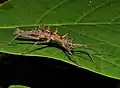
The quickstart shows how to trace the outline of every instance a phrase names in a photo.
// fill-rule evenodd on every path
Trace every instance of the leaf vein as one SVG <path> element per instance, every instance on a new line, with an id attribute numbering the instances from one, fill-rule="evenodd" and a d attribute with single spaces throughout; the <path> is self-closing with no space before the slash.
<path id="1" fill-rule="evenodd" d="M 48 16 L 48 12 L 49 13 L 53 10 L 60 6 L 69 1 L 70 0 L 64 0 L 62 1 L 58 4 L 54 6 L 48 10 L 43 14 L 41 14 L 43 15 L 39 17 L 35 24 L 38 24 L 47 14 Z"/>
<path id="2" fill-rule="evenodd" d="M 113 2 L 118 1 L 116 0 L 106 3 L 102 3 L 98 5 L 90 10 L 86 12 L 75 21 L 74 23 L 77 23 L 85 17 L 96 10 L 103 7 L 103 6 L 111 4 Z"/>
<path id="3" fill-rule="evenodd" d="M 93 23 L 67 23 L 53 24 L 44 24 L 44 26 L 49 26 L 47 25 L 52 26 L 63 26 L 76 25 L 109 25 L 113 24 L 120 25 L 120 22 L 113 22 L 115 23 L 107 22 L 95 22 Z M 3 29 L 8 28 L 12 28 L 23 27 L 27 27 L 40 26 L 39 24 L 31 24 L 27 25 L 16 25 L 8 26 L 10 25 L 6 26 L 0 26 L 0 29 L 2 29 L 5 28 Z"/>
<path id="4" fill-rule="evenodd" d="M 119 15 L 115 17 L 111 20 L 111 23 L 116 21 L 116 20 L 120 18 L 120 15 Z"/>
<path id="5" fill-rule="evenodd" d="M 103 28 L 108 29 L 115 32 L 120 32 L 119 30 L 114 30 L 116 29 L 111 28 L 101 25 L 97 25 L 95 26 Z"/>
<path id="6" fill-rule="evenodd" d="M 108 44 L 120 48 L 120 46 L 116 44 L 110 42 L 100 38 L 102 38 L 92 37 L 92 36 L 89 36 L 87 35 L 87 37 L 89 37 L 96 40 L 98 40 Z M 73 31 L 73 30 L 67 27 L 65 27 L 68 28 L 70 30 Z M 86 36 L 83 32 L 82 35 Z M 76 32 L 76 33 L 81 34 L 79 32 Z M 74 31 L 75 32 L 75 31 Z"/>
<path id="7" fill-rule="evenodd" d="M 110 64 L 111 64 L 119 68 L 120 68 L 120 66 L 115 63 L 113 63 L 105 59 L 101 56 L 96 56 L 107 62 Z"/>

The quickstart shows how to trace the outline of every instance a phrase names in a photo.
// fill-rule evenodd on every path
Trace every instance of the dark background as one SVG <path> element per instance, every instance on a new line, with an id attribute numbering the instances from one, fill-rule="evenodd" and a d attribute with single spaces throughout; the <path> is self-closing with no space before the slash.
<path id="1" fill-rule="evenodd" d="M 109 78 L 102 75 L 100 75 L 84 69 L 75 67 L 75 66 L 65 63 L 61 61 L 56 60 L 49 58 L 43 58 L 28 56 L 30 57 L 25 56 L 21 56 L 5 54 L 1 53 L 0 63 L 0 84 L 2 88 L 6 88 L 10 85 L 22 85 L 29 86 L 33 88 L 40 88 L 42 85 L 42 88 L 49 87 L 55 87 L 59 88 L 66 87 L 72 87 L 76 88 L 77 86 L 80 88 L 89 88 L 87 87 L 96 88 L 120 88 L 120 87 L 116 87 L 119 85 L 119 81 L 115 79 Z"/>
<path id="2" fill-rule="evenodd" d="M 59 88 L 66 87 L 70 87 L 77 88 L 75 87 L 82 88 L 103 88 L 120 88 L 120 84 L 119 80 L 106 77 L 102 75 L 97 74 L 87 70 L 80 68 L 78 68 L 74 66 L 63 62 L 48 58 L 30 57 L 22 56 L 12 55 L 1 53 L 0 54 L 0 88 L 8 88 L 8 86 L 13 85 L 22 85 L 29 86 L 33 88 L 38 88 L 43 87 L 41 88 L 50 87 L 54 87 Z M 2 3 L 7 0 L 0 0 L 0 3 Z"/>

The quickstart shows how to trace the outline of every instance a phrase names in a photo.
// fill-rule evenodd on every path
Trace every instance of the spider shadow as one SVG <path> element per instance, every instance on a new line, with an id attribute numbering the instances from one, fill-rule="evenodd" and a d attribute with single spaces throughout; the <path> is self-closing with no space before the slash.
<path id="1" fill-rule="evenodd" d="M 45 45 L 47 46 L 42 46 L 44 47 L 34 49 L 29 52 L 30 53 L 35 52 L 33 51 L 44 49 L 50 47 L 54 47 L 62 50 L 65 55 L 66 55 L 69 60 L 77 64 L 74 57 L 72 56 L 74 55 L 70 55 L 67 50 L 66 51 L 63 47 L 56 43 L 45 43 L 41 44 L 36 44 L 39 45 Z"/>
<path id="2" fill-rule="evenodd" d="M 93 62 L 93 58 L 88 52 L 80 50 L 74 51 L 76 50 L 72 51 L 71 50 L 72 54 L 68 54 L 70 53 L 64 48 L 58 44 L 56 43 L 44 43 L 42 44 L 36 44 L 39 45 L 45 45 L 47 46 L 42 46 L 44 47 L 34 49 L 27 53 L 31 53 L 37 50 L 45 49 L 46 48 L 50 47 L 54 47 L 62 50 L 65 55 L 66 55 L 69 60 L 78 65 L 78 64 L 75 58 L 74 59 L 74 55 L 76 55 L 80 57 L 85 58 L 84 56 L 80 55 L 80 53 L 86 54 Z"/>
<path id="3" fill-rule="evenodd" d="M 28 54 L 29 54 L 38 50 L 40 50 L 50 47 L 54 47 L 62 50 L 65 55 L 66 55 L 68 59 L 76 64 L 77 64 L 75 58 L 74 59 L 73 55 L 69 54 L 67 50 L 66 50 L 61 46 L 55 42 L 52 42 L 48 43 L 36 44 L 37 45 L 47 45 L 39 48 L 33 49 L 27 52 L 22 53 L 21 55 Z M 10 45 L 24 44 L 29 44 L 34 45 L 36 41 L 31 39 L 30 40 L 28 39 L 20 39 L 20 38 L 17 40 L 26 41 L 34 41 L 32 43 L 28 42 L 30 43 L 26 42 L 28 43 L 24 42 L 23 44 L 23 42 L 11 44 Z"/>
<path id="4" fill-rule="evenodd" d="M 90 61 L 94 62 L 92 54 L 89 53 L 89 52 L 82 50 L 74 50 L 72 51 L 73 55 L 83 58 L 88 59 L 89 57 Z M 81 55 L 80 56 L 80 54 L 81 54 Z M 82 54 L 83 54 L 83 55 L 82 56 Z M 86 57 L 86 55 L 87 55 L 87 56 Z"/>
<path id="5" fill-rule="evenodd" d="M 38 45 L 47 45 L 39 48 L 38 48 L 25 52 L 24 52 L 20 55 L 29 54 L 35 51 L 44 49 L 50 47 L 54 47 L 62 50 L 65 55 L 66 55 L 68 59 L 78 65 L 78 64 L 75 58 L 74 59 L 74 55 L 76 55 L 83 58 L 86 58 L 79 54 L 82 53 L 88 55 L 91 60 L 93 61 L 93 59 L 91 55 L 87 52 L 86 51 L 78 50 L 77 51 L 73 50 L 72 51 L 71 50 L 72 54 L 68 54 L 70 53 L 64 48 L 55 42 L 51 42 L 49 43 L 35 44 Z M 29 42 L 21 42 L 12 44 L 8 44 L 11 45 L 24 44 L 29 44 L 33 45 L 36 43 L 34 42 L 38 42 L 36 40 L 32 39 L 27 39 L 17 38 L 17 40 L 22 41 L 33 41 L 31 43 Z"/>

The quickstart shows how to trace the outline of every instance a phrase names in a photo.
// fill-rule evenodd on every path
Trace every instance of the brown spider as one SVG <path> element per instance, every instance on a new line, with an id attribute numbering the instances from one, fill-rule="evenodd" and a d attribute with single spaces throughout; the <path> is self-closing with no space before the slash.
<path id="1" fill-rule="evenodd" d="M 69 54 L 72 54 L 71 50 L 72 52 L 73 48 L 78 47 L 84 47 L 82 46 L 87 47 L 87 45 L 81 44 L 73 44 L 71 39 L 70 41 L 67 36 L 68 33 L 66 33 L 66 34 L 62 36 L 58 34 L 57 27 L 55 31 L 56 32 L 52 32 L 50 29 L 50 27 L 44 28 L 46 27 L 42 26 L 41 29 L 35 30 L 25 31 L 18 29 L 16 29 L 15 33 L 14 31 L 15 38 L 25 38 L 32 39 L 37 41 L 36 44 L 38 43 L 39 44 L 46 43 L 55 42 L 61 46 L 67 51 L 68 51 Z"/>

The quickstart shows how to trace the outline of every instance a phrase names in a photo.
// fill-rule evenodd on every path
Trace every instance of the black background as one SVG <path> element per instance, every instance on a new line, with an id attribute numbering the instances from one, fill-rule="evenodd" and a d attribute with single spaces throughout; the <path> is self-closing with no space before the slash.
<path id="1" fill-rule="evenodd" d="M 28 56 L 30 57 L 22 56 L 13 55 L 3 54 L 1 52 L 0 64 L 0 84 L 3 88 L 7 88 L 10 85 L 24 85 L 29 86 L 33 88 L 40 88 L 42 85 L 42 88 L 44 88 L 48 86 L 51 87 L 55 87 L 59 88 L 64 87 L 68 87 L 70 86 L 76 88 L 77 86 L 80 88 L 85 88 L 89 87 L 94 88 L 117 88 L 118 84 L 119 86 L 119 81 L 115 79 L 109 78 L 99 74 L 80 68 L 78 68 L 72 65 L 65 63 L 64 62 L 48 58 L 43 58 Z"/>

